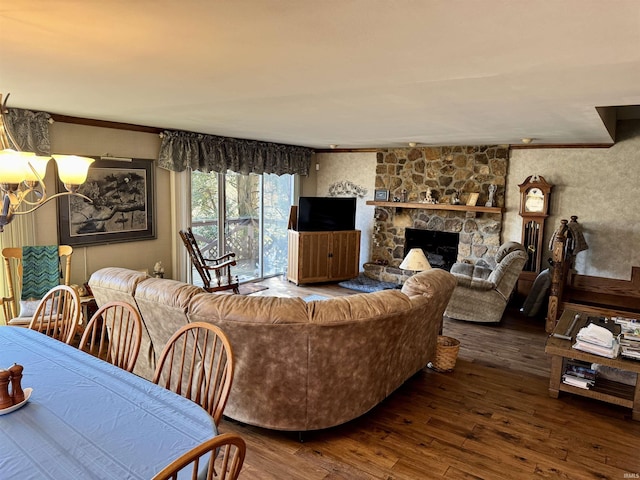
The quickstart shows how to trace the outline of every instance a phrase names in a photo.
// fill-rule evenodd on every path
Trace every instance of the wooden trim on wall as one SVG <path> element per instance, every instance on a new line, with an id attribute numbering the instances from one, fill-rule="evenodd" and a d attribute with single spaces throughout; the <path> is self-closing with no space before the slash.
<path id="1" fill-rule="evenodd" d="M 615 143 L 608 144 L 602 143 L 594 143 L 592 144 L 544 144 L 528 145 L 512 144 L 508 145 L 508 148 L 516 150 L 517 149 L 550 149 L 554 148 L 561 149 L 586 148 L 611 148 Z M 347 148 L 325 149 L 315 149 L 315 153 L 366 153 L 377 152 L 381 150 L 386 150 L 394 148 L 403 148 L 407 149 L 414 148 L 437 148 L 445 146 L 450 147 L 456 145 L 419 145 L 415 147 L 386 147 L 364 148 Z"/>
<path id="2" fill-rule="evenodd" d="M 110 121 L 71 116 L 51 113 L 51 117 L 54 121 L 59 122 L 97 127 L 117 129 L 147 133 L 159 134 L 165 130 L 171 130 L 167 128 L 154 127 Z M 510 144 L 509 149 L 548 149 L 555 148 L 559 149 L 578 148 L 610 148 L 615 143 L 593 143 L 591 144 L 538 144 L 532 145 Z M 373 153 L 383 150 L 387 150 L 391 148 L 426 148 L 448 146 L 453 145 L 425 145 L 427 144 L 414 147 L 378 147 L 356 148 L 314 149 L 314 153 Z"/>
<path id="3" fill-rule="evenodd" d="M 544 144 L 528 145 L 512 144 L 508 147 L 515 150 L 518 149 L 550 149 L 554 148 L 561 149 L 586 148 L 608 148 L 612 147 L 615 143 L 593 143 L 589 144 Z"/>
<path id="4" fill-rule="evenodd" d="M 56 122 L 74 124 L 97 127 L 108 128 L 132 131 L 158 134 L 167 129 L 123 123 L 101 120 L 78 117 L 56 114 L 51 114 L 51 118 Z"/>
<path id="5" fill-rule="evenodd" d="M 631 280 L 623 280 L 583 275 L 578 274 L 573 277 L 572 289 L 604 294 L 631 296 L 640 297 L 640 266 L 632 266 Z"/>
<path id="6" fill-rule="evenodd" d="M 640 267 L 633 266 L 630 281 L 624 280 L 582 275 L 578 274 L 573 276 L 571 284 L 567 286 L 563 300 L 565 304 L 582 305 L 599 309 L 600 314 L 607 315 L 606 311 L 629 312 L 640 313 Z"/>
<path id="7" fill-rule="evenodd" d="M 373 153 L 377 152 L 380 150 L 386 149 L 390 147 L 381 147 L 377 148 L 343 148 L 337 149 L 339 148 L 333 149 L 314 149 L 315 153 Z M 411 147 L 406 147 L 409 148 Z"/>

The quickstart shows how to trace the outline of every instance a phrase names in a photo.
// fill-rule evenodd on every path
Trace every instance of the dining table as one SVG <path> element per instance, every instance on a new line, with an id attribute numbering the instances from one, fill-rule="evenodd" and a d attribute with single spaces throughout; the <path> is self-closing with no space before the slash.
<path id="1" fill-rule="evenodd" d="M 148 480 L 177 457 L 216 435 L 217 430 L 212 417 L 196 403 L 113 365 L 36 331 L 16 326 L 0 326 L 0 368 L 7 369 L 14 364 L 23 365 L 22 390 L 31 389 L 29 398 L 21 408 L 0 410 L 0 479 L 143 479 Z"/>

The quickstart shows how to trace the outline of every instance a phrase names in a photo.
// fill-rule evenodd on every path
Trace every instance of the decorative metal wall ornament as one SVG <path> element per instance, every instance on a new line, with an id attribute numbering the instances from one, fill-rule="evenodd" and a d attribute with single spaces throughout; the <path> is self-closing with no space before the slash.
<path id="1" fill-rule="evenodd" d="M 345 196 L 356 196 L 362 198 L 367 195 L 367 189 L 363 187 L 359 186 L 348 180 L 342 180 L 344 181 L 335 182 L 329 186 L 328 195 L 332 197 Z"/>

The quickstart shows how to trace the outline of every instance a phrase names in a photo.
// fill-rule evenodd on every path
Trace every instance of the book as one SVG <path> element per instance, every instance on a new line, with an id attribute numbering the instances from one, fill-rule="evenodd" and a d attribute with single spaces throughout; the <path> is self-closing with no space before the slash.
<path id="1" fill-rule="evenodd" d="M 624 350 L 624 348 L 621 352 L 621 356 L 627 358 L 636 360 L 640 360 L 640 351 L 628 350 Z"/>
<path id="2" fill-rule="evenodd" d="M 587 325 L 591 324 L 608 329 L 615 337 L 621 333 L 621 325 L 614 320 L 606 317 L 587 316 Z"/>
<path id="3" fill-rule="evenodd" d="M 577 340 L 572 348 L 579 350 L 608 358 L 617 358 L 619 353 L 619 344 L 617 341 L 613 342 L 613 345 L 609 347 L 595 344 L 588 342 Z"/>
<path id="4" fill-rule="evenodd" d="M 592 369 L 590 364 L 586 364 L 577 362 L 578 361 L 569 360 L 566 365 L 564 373 L 571 376 L 576 377 L 583 378 L 587 380 L 594 381 L 596 380 L 596 370 Z"/>
<path id="5" fill-rule="evenodd" d="M 563 383 L 574 386 L 579 388 L 588 389 L 594 385 L 593 381 L 578 377 L 575 377 L 571 375 L 563 375 L 562 379 Z"/>

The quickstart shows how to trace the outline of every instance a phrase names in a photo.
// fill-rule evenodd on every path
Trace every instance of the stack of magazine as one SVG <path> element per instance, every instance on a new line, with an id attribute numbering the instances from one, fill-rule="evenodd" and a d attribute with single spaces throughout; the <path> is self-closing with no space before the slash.
<path id="1" fill-rule="evenodd" d="M 622 328 L 613 321 L 597 317 L 589 317 L 589 322 L 585 327 L 581 328 L 576 336 L 576 341 L 572 348 L 608 358 L 614 358 L 618 357 L 620 346 L 617 336 Z"/>
<path id="2" fill-rule="evenodd" d="M 590 365 L 579 362 L 578 361 L 568 360 L 566 364 L 564 373 L 562 377 L 563 383 L 580 388 L 587 389 L 591 388 L 595 384 L 596 376 L 596 371 L 590 367 Z"/>
<path id="3" fill-rule="evenodd" d="M 631 359 L 640 360 L 640 320 L 621 317 L 614 317 L 615 322 L 621 326 L 620 347 L 620 352 L 622 356 Z"/>

